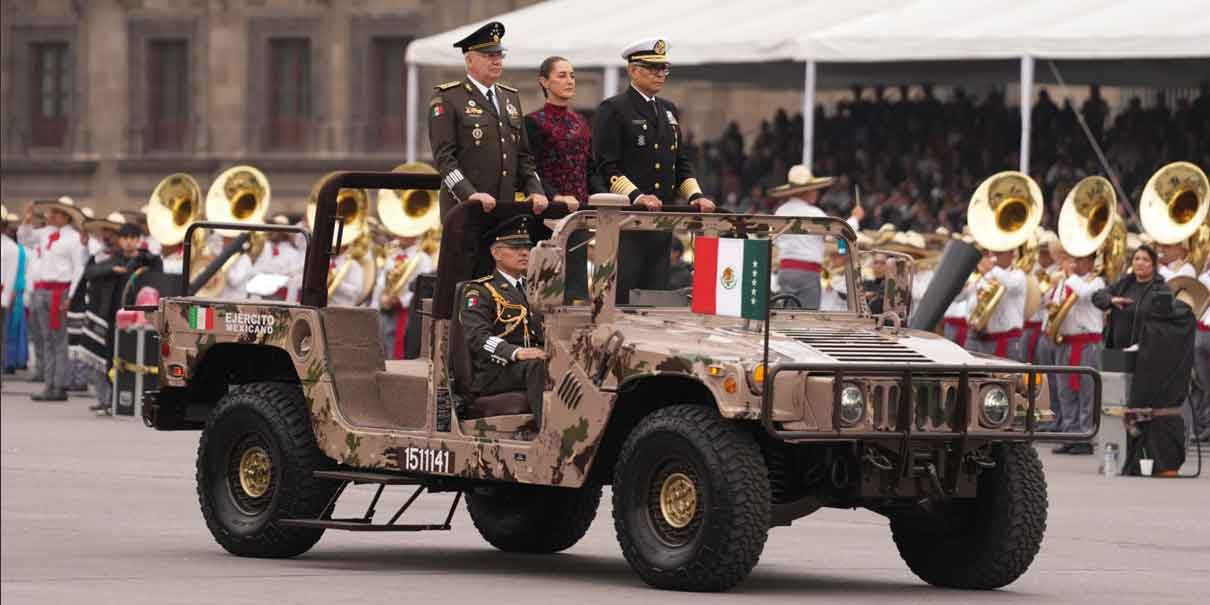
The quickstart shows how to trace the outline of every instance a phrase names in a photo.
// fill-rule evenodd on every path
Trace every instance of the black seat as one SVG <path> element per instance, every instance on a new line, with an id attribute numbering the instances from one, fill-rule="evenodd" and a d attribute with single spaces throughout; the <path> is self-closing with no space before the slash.
<path id="1" fill-rule="evenodd" d="M 460 313 L 456 311 L 451 315 L 446 361 L 447 373 L 451 392 L 462 404 L 458 411 L 460 419 L 522 414 L 531 414 L 531 408 L 524 390 L 481 396 L 469 390 L 473 368 L 471 357 L 460 322 Z M 464 290 L 469 282 L 459 282 L 455 288 L 456 295 L 454 300 L 464 300 Z"/>

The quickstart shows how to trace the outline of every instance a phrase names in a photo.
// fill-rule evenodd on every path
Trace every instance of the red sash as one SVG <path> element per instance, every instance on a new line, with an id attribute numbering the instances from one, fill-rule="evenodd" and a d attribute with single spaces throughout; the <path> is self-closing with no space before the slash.
<path id="1" fill-rule="evenodd" d="M 1081 365 L 1082 357 L 1082 352 L 1084 345 L 1100 343 L 1103 339 L 1100 333 L 1085 333 L 1083 334 L 1063 335 L 1064 343 L 1069 344 L 1071 348 L 1071 355 L 1067 365 L 1077 367 Z M 1069 374 L 1069 385 L 1073 391 L 1080 391 L 1080 374 Z"/>
<path id="2" fill-rule="evenodd" d="M 401 306 L 396 313 L 394 342 L 393 345 L 393 355 L 392 359 L 404 359 L 405 347 L 405 337 L 406 327 L 409 311 Z"/>
<path id="3" fill-rule="evenodd" d="M 62 328 L 62 316 L 61 305 L 63 296 L 70 287 L 70 282 L 60 282 L 38 281 L 33 285 L 36 290 L 49 290 L 51 293 L 51 300 L 49 314 L 49 326 L 51 330 L 58 330 Z"/>
<path id="4" fill-rule="evenodd" d="M 1197 328 L 1199 332 L 1210 332 L 1210 324 L 1200 323 L 1200 321 Z"/>
<path id="5" fill-rule="evenodd" d="M 996 340 L 996 345 L 995 356 L 1003 358 L 1007 356 L 1007 350 L 1008 344 L 1014 339 L 1018 339 L 1021 335 L 1023 331 L 1019 328 L 1015 328 L 1004 332 L 994 333 L 984 333 L 981 340 L 986 341 Z"/>
<path id="6" fill-rule="evenodd" d="M 819 273 L 823 272 L 821 264 L 814 262 L 791 259 L 783 259 L 778 263 L 781 269 L 801 270 Z"/>
<path id="7" fill-rule="evenodd" d="M 951 317 L 949 318 L 944 318 L 943 324 L 953 326 L 955 327 L 957 331 L 955 336 L 956 340 L 956 343 L 965 348 L 966 346 L 968 334 L 968 323 L 966 319 L 958 317 Z"/>

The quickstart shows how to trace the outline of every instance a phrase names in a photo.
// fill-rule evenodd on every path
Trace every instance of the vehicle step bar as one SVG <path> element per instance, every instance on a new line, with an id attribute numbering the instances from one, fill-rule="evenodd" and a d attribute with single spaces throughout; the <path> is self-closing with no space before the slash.
<path id="1" fill-rule="evenodd" d="M 451 529 L 451 522 L 463 493 L 458 490 L 442 524 L 400 524 L 396 523 L 427 488 L 418 478 L 394 474 L 337 470 L 333 471 L 314 471 L 315 478 L 340 481 L 339 485 L 317 519 L 283 519 L 279 522 L 282 526 L 367 532 L 382 531 L 443 531 Z M 350 484 L 377 484 L 377 489 L 361 518 L 332 518 L 336 502 Z M 416 489 L 386 523 L 374 524 L 375 508 L 387 485 L 418 485 Z"/>
<path id="2" fill-rule="evenodd" d="M 317 478 L 350 482 L 356 485 L 363 484 L 402 485 L 419 485 L 423 483 L 418 478 L 399 474 L 338 470 L 316 470 L 313 475 Z"/>

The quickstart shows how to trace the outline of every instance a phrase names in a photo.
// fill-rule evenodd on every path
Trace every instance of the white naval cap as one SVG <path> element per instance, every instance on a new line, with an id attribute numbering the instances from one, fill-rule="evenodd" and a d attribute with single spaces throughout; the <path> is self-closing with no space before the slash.
<path id="1" fill-rule="evenodd" d="M 637 41 L 626 47 L 622 53 L 621 57 L 629 62 L 664 63 L 669 62 L 667 57 L 668 45 L 665 39 L 658 38 L 650 38 Z"/>

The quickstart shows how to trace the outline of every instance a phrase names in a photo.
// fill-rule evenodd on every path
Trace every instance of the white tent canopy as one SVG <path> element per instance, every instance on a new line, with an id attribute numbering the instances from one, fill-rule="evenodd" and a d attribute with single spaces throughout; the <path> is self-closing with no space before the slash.
<path id="1" fill-rule="evenodd" d="M 816 63 L 854 64 L 916 62 L 926 74 L 931 61 L 1019 60 L 1022 89 L 1022 164 L 1028 165 L 1028 114 L 1032 92 L 1034 58 L 1093 60 L 1083 71 L 1095 78 L 1100 68 L 1109 76 L 1122 65 L 1099 64 L 1095 61 L 1126 59 L 1181 59 L 1210 57 L 1210 10 L 1201 2 L 1182 0 L 1027 0 L 1006 3 L 1001 0 L 845 0 L 767 0 L 747 3 L 730 0 L 613 0 L 551 0 L 415 41 L 408 47 L 409 127 L 408 156 L 415 158 L 416 81 L 418 65 L 455 67 L 464 64 L 460 53 L 452 44 L 489 21 L 500 20 L 505 26 L 509 68 L 535 68 L 552 53 L 566 56 L 579 68 L 622 66 L 621 48 L 638 39 L 657 36 L 668 40 L 673 66 L 778 63 L 803 63 L 805 131 L 804 161 L 809 164 L 815 85 Z M 1178 73 L 1191 82 L 1210 75 L 1210 62 L 1198 62 L 1197 74 Z M 611 94 L 616 85 L 617 69 L 606 69 L 606 93 Z M 1132 69 L 1147 70 L 1147 62 L 1135 62 Z"/>

